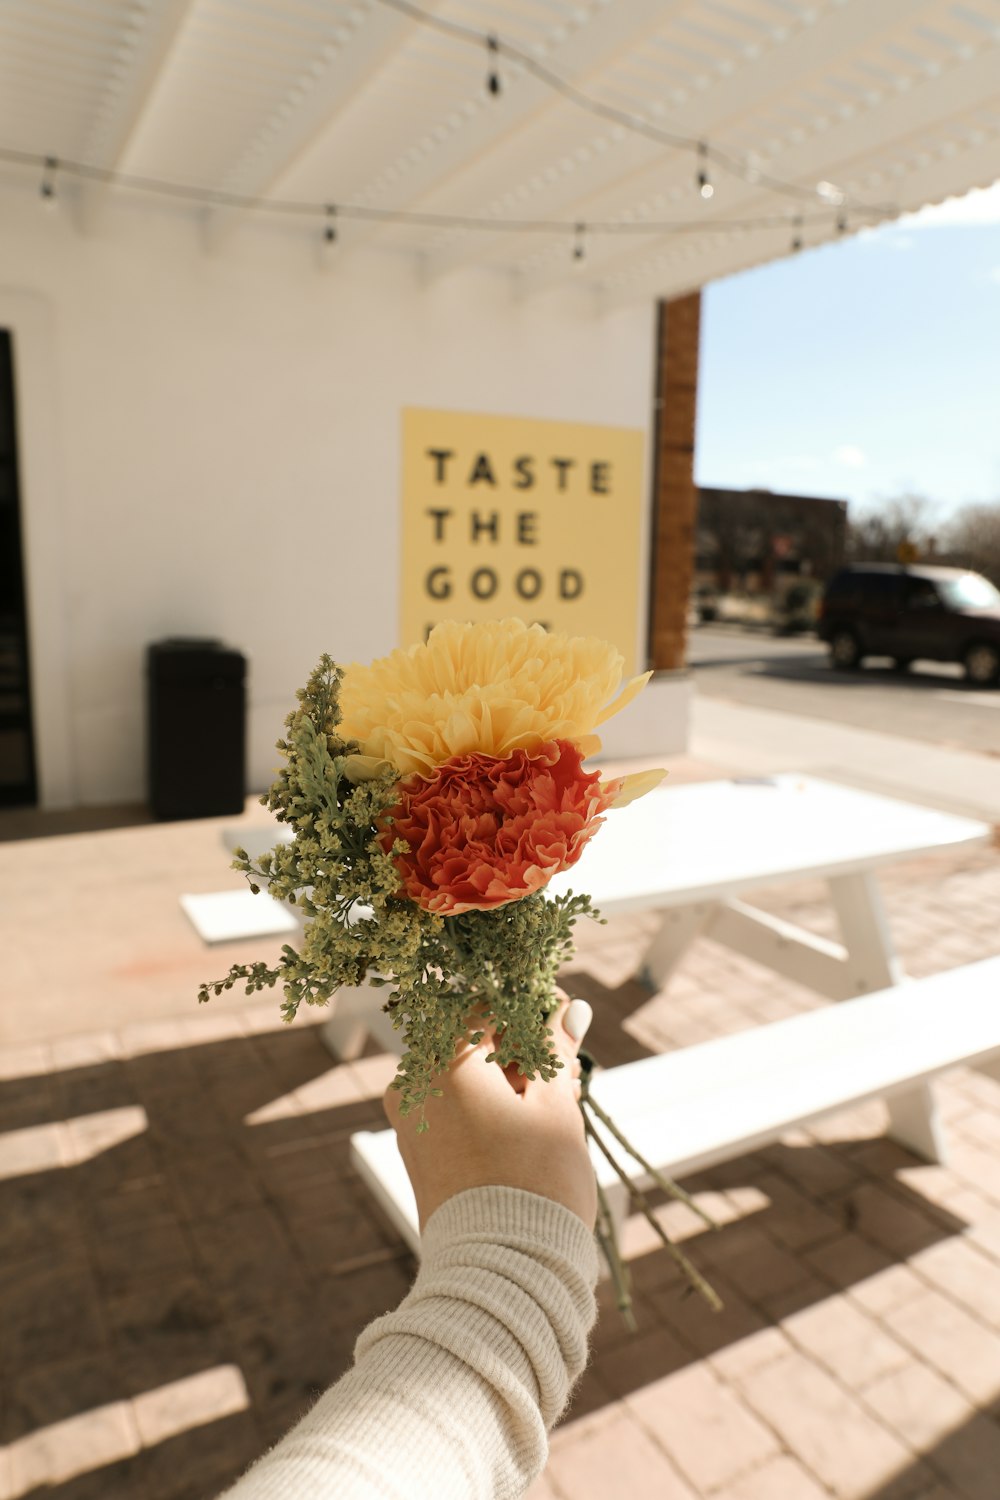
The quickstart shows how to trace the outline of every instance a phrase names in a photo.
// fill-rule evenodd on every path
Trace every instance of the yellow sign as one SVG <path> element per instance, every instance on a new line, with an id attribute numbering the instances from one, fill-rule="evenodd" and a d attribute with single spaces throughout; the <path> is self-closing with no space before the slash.
<path id="1" fill-rule="evenodd" d="M 480 620 L 513 616 L 576 634 L 594 635 L 613 642 L 624 655 L 626 672 L 635 672 L 640 580 L 644 433 L 634 429 L 410 408 L 403 413 L 402 558 L 401 644 L 423 640 L 432 626 L 443 619 Z"/>

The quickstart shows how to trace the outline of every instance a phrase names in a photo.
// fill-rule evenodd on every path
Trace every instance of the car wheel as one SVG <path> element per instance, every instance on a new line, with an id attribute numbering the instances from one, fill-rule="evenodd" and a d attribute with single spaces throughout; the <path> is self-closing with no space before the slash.
<path id="1" fill-rule="evenodd" d="M 830 641 L 830 655 L 833 666 L 842 670 L 851 670 L 860 666 L 863 654 L 857 637 L 852 631 L 844 629 L 835 632 Z"/>
<path id="2" fill-rule="evenodd" d="M 996 682 L 1000 674 L 1000 648 L 988 642 L 979 642 L 968 647 L 963 656 L 963 662 L 967 679 L 971 682 L 981 686 L 990 685 Z"/>

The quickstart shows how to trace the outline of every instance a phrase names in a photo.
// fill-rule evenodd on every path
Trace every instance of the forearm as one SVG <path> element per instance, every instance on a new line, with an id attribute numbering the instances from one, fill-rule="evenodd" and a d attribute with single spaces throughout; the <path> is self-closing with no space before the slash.
<path id="1" fill-rule="evenodd" d="M 545 1464 L 548 1435 L 586 1361 L 587 1339 L 595 1314 L 593 1290 L 597 1268 L 593 1237 L 575 1214 L 550 1200 L 513 1189 L 493 1187 L 461 1193 L 432 1215 L 424 1232 L 422 1264 L 413 1288 L 397 1309 L 367 1326 L 357 1343 L 354 1366 L 307 1415 L 227 1496 L 231 1500 L 418 1500 L 497 1500 L 520 1495 Z"/>

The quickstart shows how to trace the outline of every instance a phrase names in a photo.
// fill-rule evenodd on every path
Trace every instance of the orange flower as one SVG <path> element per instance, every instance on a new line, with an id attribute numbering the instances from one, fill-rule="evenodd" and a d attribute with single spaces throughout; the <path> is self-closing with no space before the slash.
<path id="1" fill-rule="evenodd" d="M 425 776 L 411 775 L 400 782 L 401 802 L 390 815 L 392 823 L 382 838 L 387 851 L 395 839 L 405 840 L 409 851 L 396 859 L 406 895 L 426 910 L 446 915 L 494 908 L 542 889 L 554 874 L 574 864 L 613 800 L 619 784 L 600 785 L 599 773 L 584 772 L 578 747 L 558 739 L 529 752 L 518 748 L 503 758 L 480 753 L 456 756 Z"/>

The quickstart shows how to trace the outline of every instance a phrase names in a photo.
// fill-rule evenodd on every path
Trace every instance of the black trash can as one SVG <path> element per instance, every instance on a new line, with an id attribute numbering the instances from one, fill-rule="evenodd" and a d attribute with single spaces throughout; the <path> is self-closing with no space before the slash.
<path id="1" fill-rule="evenodd" d="M 246 660 L 243 654 L 211 639 L 173 638 L 151 644 L 147 651 L 148 800 L 155 816 L 163 820 L 239 814 L 244 811 L 246 738 Z"/>

